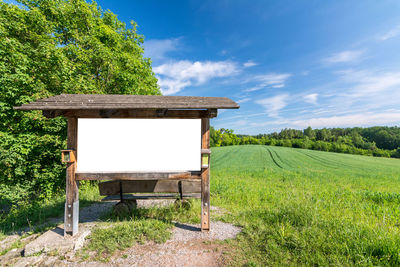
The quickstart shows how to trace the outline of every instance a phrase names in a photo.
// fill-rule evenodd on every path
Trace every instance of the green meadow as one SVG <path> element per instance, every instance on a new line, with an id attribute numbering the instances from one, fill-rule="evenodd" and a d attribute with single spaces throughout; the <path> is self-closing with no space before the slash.
<path id="1" fill-rule="evenodd" d="M 212 149 L 211 183 L 212 205 L 221 207 L 227 210 L 226 214 L 212 219 L 219 219 L 243 227 L 243 232 L 234 240 L 229 242 L 232 249 L 225 254 L 228 264 L 253 266 L 262 265 L 274 266 L 287 265 L 342 265 L 369 265 L 400 266 L 400 160 L 343 154 L 272 146 L 250 145 L 244 146 L 217 147 Z"/>
<path id="2" fill-rule="evenodd" d="M 379 158 L 272 146 L 254 145 L 242 146 L 212 147 L 211 176 L 211 205 L 219 207 L 218 211 L 212 211 L 211 219 L 224 221 L 242 227 L 243 231 L 233 240 L 223 241 L 223 264 L 234 266 L 400 266 L 400 159 Z M 162 208 L 138 209 L 121 217 L 117 217 L 111 212 L 104 214 L 102 221 L 94 230 L 85 249 L 81 253 L 82 259 L 88 259 L 91 251 L 97 252 L 93 260 L 107 261 L 117 250 L 123 251 L 136 243 L 142 243 L 150 240 L 161 243 L 170 238 L 170 231 L 175 221 L 183 223 L 200 223 L 200 200 L 193 200 L 186 206 L 174 205 Z M 12 214 L 0 222 L 0 240 L 9 233 L 11 225 L 16 227 L 25 225 L 28 217 L 32 224 L 40 223 L 52 216 L 63 216 L 64 195 L 48 203 Z M 96 185 L 87 184 L 81 187 L 80 198 L 83 207 L 101 199 Z"/>

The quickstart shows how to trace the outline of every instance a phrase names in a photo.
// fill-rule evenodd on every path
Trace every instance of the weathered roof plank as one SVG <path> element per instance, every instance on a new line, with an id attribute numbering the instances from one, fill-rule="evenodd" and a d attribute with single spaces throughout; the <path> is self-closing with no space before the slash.
<path id="1" fill-rule="evenodd" d="M 39 100 L 13 108 L 20 110 L 62 110 L 93 109 L 235 109 L 239 108 L 239 105 L 231 99 L 224 97 L 204 97 L 182 96 L 160 96 L 138 95 L 96 95 L 74 94 L 63 94 Z"/>

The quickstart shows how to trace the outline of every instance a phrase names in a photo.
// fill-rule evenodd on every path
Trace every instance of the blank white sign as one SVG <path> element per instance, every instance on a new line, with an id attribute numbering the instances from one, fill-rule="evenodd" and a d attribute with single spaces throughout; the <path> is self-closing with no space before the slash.
<path id="1" fill-rule="evenodd" d="M 78 127 L 77 172 L 142 172 L 146 171 L 153 172 L 194 171 L 201 169 L 201 119 L 78 119 Z"/>

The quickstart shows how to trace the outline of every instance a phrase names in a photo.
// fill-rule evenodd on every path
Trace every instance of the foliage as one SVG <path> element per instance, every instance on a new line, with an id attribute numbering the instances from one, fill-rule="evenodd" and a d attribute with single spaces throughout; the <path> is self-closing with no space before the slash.
<path id="1" fill-rule="evenodd" d="M 342 153 L 374 156 L 381 157 L 389 157 L 400 158 L 400 128 L 396 127 L 351 128 L 313 129 L 309 127 L 303 130 L 287 129 L 282 129 L 279 133 L 275 132 L 270 134 L 260 134 L 255 136 L 241 135 L 235 135 L 232 130 L 224 129 L 216 130 L 211 126 L 210 137 L 210 142 L 211 146 L 217 146 L 259 144 L 290 147 Z"/>
<path id="2" fill-rule="evenodd" d="M 374 266 L 400 266 L 400 229 L 398 223 L 400 212 L 398 207 L 400 187 L 399 181 L 400 165 L 397 159 L 377 158 L 282 147 L 255 145 L 212 147 L 211 191 L 212 195 L 211 204 L 228 210 L 219 219 L 241 226 L 244 231 L 234 240 L 230 241 L 231 249 L 224 254 L 226 264 L 234 266 Z"/>
<path id="3" fill-rule="evenodd" d="M 0 240 L 1 238 L 1 233 L 9 234 L 10 233 L 28 228 L 31 231 L 41 231 L 43 227 L 47 227 L 48 221 L 51 218 L 61 218 L 64 213 L 65 205 L 65 193 L 64 191 L 54 194 L 52 198 L 48 200 L 34 201 L 23 201 L 19 199 L 15 208 L 3 204 L 0 210 L 1 214 L 0 215 Z M 81 208 L 89 205 L 101 199 L 96 182 L 81 181 L 80 188 L 80 206 Z M 12 191 L 6 187 L 3 191 L 12 196 Z M 58 222 L 61 223 L 62 219 Z"/>
<path id="4" fill-rule="evenodd" d="M 21 6 L 0 2 L 0 196 L 0 206 L 7 206 L 35 198 L 43 199 L 49 198 L 66 184 L 64 167 L 60 162 L 60 150 L 66 146 L 66 121 L 62 118 L 46 120 L 39 111 L 26 112 L 13 110 L 13 107 L 42 98 L 62 93 L 81 94 L 160 94 L 156 79 L 152 71 L 150 59 L 143 58 L 143 36 L 138 34 L 136 30 L 137 25 L 132 20 L 130 28 L 118 20 L 117 16 L 109 11 L 103 11 L 95 2 L 87 3 L 83 0 L 20 0 Z"/>

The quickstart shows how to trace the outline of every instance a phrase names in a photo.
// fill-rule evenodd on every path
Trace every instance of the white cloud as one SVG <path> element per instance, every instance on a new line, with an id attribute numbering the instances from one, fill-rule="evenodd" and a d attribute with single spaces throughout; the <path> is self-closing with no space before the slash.
<path id="1" fill-rule="evenodd" d="M 361 55 L 363 55 L 365 51 L 363 50 L 348 50 L 346 51 L 341 51 L 343 52 L 336 53 L 329 57 L 324 59 L 325 62 L 328 63 L 340 63 L 351 62 L 360 59 Z"/>
<path id="2" fill-rule="evenodd" d="M 259 84 L 255 86 L 245 90 L 245 92 L 250 92 L 262 89 L 267 87 L 278 88 L 283 88 L 285 85 L 286 81 L 290 76 L 291 78 L 291 74 L 285 73 L 277 74 L 279 73 L 267 73 L 269 74 L 262 75 L 258 75 L 247 81 L 255 81 L 259 83 Z"/>
<path id="3" fill-rule="evenodd" d="M 317 102 L 318 94 L 314 93 L 312 94 L 310 94 L 303 96 L 305 102 L 312 104 L 317 104 Z"/>
<path id="4" fill-rule="evenodd" d="M 213 78 L 220 77 L 228 77 L 237 74 L 239 71 L 236 63 L 229 61 L 204 61 L 202 62 L 198 61 L 194 62 L 186 60 L 185 60 L 163 64 L 154 68 L 153 69 L 158 78 L 161 89 L 164 95 L 170 95 L 179 92 L 185 87 L 192 85 L 198 85 L 203 84 Z"/>
<path id="5" fill-rule="evenodd" d="M 258 64 L 251 60 L 246 61 L 248 62 L 243 63 L 243 65 L 245 68 L 250 67 L 256 66 Z"/>
<path id="6" fill-rule="evenodd" d="M 278 114 L 280 110 L 287 106 L 287 100 L 289 96 L 288 94 L 281 94 L 273 97 L 261 99 L 254 102 L 261 105 L 263 105 L 265 109 L 269 117 L 279 117 Z"/>
<path id="7" fill-rule="evenodd" d="M 249 88 L 245 90 L 243 91 L 245 92 L 251 92 L 259 90 L 263 88 L 262 86 L 256 86 L 254 87 Z"/>
<path id="8" fill-rule="evenodd" d="M 250 98 L 247 97 L 240 99 L 235 102 L 239 103 L 245 103 L 250 101 L 252 99 Z"/>
<path id="9" fill-rule="evenodd" d="M 252 128 L 256 128 L 268 126 L 270 130 L 279 130 L 283 128 L 303 129 L 309 126 L 313 128 L 322 128 L 345 127 L 364 127 L 382 125 L 396 125 L 400 124 L 400 110 L 388 110 L 381 112 L 366 112 L 354 114 L 338 116 L 338 115 L 305 119 L 289 119 L 277 118 L 270 120 L 259 122 L 255 122 L 249 123 L 249 125 L 244 131 L 248 133 L 248 130 Z"/>
<path id="10" fill-rule="evenodd" d="M 397 26 L 384 34 L 379 37 L 380 40 L 385 41 L 392 38 L 397 37 L 399 34 L 400 36 L 400 25 Z"/>
<path id="11" fill-rule="evenodd" d="M 164 79 L 158 78 L 158 84 L 160 87 L 163 94 L 164 95 L 170 95 L 178 92 L 182 90 L 186 87 L 191 85 L 191 82 L 187 80 L 181 80 L 167 79 L 169 78 Z"/>
<path id="12" fill-rule="evenodd" d="M 354 114 L 350 115 L 338 116 L 324 117 L 314 118 L 302 120 L 296 120 L 289 122 L 289 125 L 292 125 L 297 128 L 304 128 L 310 126 L 314 128 L 331 127 L 348 127 L 363 126 L 384 125 L 391 124 L 400 123 L 400 111 L 395 112 L 369 113 Z"/>
<path id="13" fill-rule="evenodd" d="M 352 84 L 351 91 L 356 94 L 352 96 L 357 97 L 366 95 L 367 96 L 374 93 L 379 93 L 385 91 L 396 89 L 396 90 L 400 90 L 400 72 L 388 72 L 380 73 L 372 71 L 359 71 L 348 70 L 339 72 L 343 80 Z"/>
<path id="14" fill-rule="evenodd" d="M 159 40 L 155 39 L 146 41 L 144 43 L 144 47 L 145 57 L 149 57 L 153 60 L 162 60 L 166 58 L 166 54 L 173 51 L 176 51 L 180 45 L 180 42 L 181 38 L 170 38 L 172 39 L 167 39 Z"/>

